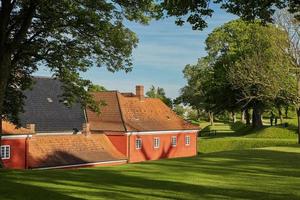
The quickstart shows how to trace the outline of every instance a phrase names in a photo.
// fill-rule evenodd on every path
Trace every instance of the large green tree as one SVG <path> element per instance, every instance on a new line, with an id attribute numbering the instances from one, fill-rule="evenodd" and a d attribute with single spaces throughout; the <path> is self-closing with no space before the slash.
<path id="1" fill-rule="evenodd" d="M 288 54 L 286 55 L 290 57 L 291 64 L 293 67 L 292 71 L 295 75 L 297 79 L 297 98 L 292 99 L 294 104 L 295 104 L 297 109 L 298 123 L 298 142 L 300 145 L 300 18 L 297 19 L 299 20 L 295 20 L 295 14 L 290 13 L 288 9 L 281 9 L 283 10 L 278 10 L 275 14 L 274 19 L 275 23 L 285 31 L 288 36 L 287 38 L 288 48 L 282 48 L 282 51 Z"/>
<path id="2" fill-rule="evenodd" d="M 238 110 L 253 109 L 253 127 L 257 128 L 262 126 L 261 116 L 264 108 L 268 104 L 283 104 L 289 102 L 294 98 L 295 92 L 295 77 L 290 71 L 290 58 L 281 49 L 289 47 L 286 41 L 287 34 L 283 31 L 270 24 L 263 27 L 259 21 L 253 22 L 248 22 L 240 20 L 235 20 L 215 29 L 206 40 L 206 49 L 209 55 L 199 60 L 197 65 L 189 65 L 185 67 L 184 74 L 189 84 L 182 89 L 181 98 L 192 106 L 201 107 L 208 111 L 219 112 L 226 110 L 233 113 Z"/>
<path id="3" fill-rule="evenodd" d="M 216 84 L 214 80 L 214 73 L 208 58 L 204 56 L 204 58 L 199 59 L 196 65 L 186 65 L 183 71 L 184 76 L 187 81 L 187 85 L 181 89 L 181 93 L 177 100 L 179 102 L 190 106 L 200 114 L 200 110 L 205 110 L 209 117 L 210 123 L 213 124 L 214 114 L 214 108 L 216 104 L 213 95 L 214 85 Z"/>

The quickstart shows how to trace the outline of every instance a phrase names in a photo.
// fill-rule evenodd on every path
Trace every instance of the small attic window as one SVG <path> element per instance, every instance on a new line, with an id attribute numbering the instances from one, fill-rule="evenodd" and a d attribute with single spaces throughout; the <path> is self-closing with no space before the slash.
<path id="1" fill-rule="evenodd" d="M 170 116 L 167 116 L 167 119 L 170 120 Z"/>
<path id="2" fill-rule="evenodd" d="M 51 103 L 54 101 L 52 99 L 48 97 L 47 100 L 50 104 Z"/>

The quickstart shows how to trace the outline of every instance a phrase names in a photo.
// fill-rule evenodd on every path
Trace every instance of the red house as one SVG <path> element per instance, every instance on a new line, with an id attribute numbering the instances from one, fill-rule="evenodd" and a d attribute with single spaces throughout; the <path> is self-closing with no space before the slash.
<path id="1" fill-rule="evenodd" d="M 197 154 L 197 134 L 199 127 L 186 122 L 175 113 L 159 99 L 153 98 L 148 98 L 144 97 L 144 90 L 143 86 L 136 86 L 136 94 L 130 93 L 121 93 L 117 91 L 101 92 L 92 94 L 97 101 L 102 100 L 106 102 L 106 106 L 102 108 L 100 115 L 87 110 L 87 117 L 92 134 L 105 134 L 119 151 L 126 156 L 129 162 L 135 162 L 165 158 L 183 157 L 194 156 Z"/>
<path id="2" fill-rule="evenodd" d="M 63 168 L 102 165 L 111 165 L 166 158 L 193 156 L 197 154 L 197 137 L 198 127 L 190 124 L 179 117 L 159 99 L 145 98 L 142 86 L 136 86 L 136 94 L 130 93 L 119 93 L 118 91 L 100 92 L 93 94 L 96 100 L 106 102 L 99 115 L 89 110 L 84 110 L 77 104 L 68 109 L 57 97 L 62 93 L 61 83 L 53 78 L 35 78 L 36 83 L 31 91 L 26 91 L 25 113 L 20 115 L 22 128 L 18 128 L 7 122 L 3 122 L 3 130 L 1 142 L 0 155 L 6 168 L 30 169 L 35 168 Z"/>

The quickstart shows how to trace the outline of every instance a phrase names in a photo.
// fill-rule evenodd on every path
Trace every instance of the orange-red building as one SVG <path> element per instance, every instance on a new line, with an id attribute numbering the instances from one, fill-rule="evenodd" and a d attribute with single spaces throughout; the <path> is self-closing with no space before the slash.
<path id="1" fill-rule="evenodd" d="M 95 100 L 105 100 L 106 106 L 102 108 L 100 115 L 87 110 L 87 118 L 90 125 L 90 129 L 93 134 L 98 134 L 105 133 L 110 140 L 118 150 L 126 156 L 129 162 L 138 162 L 148 160 L 154 160 L 164 158 L 195 156 L 197 152 L 197 137 L 198 127 L 187 122 L 178 116 L 167 106 L 159 99 L 155 98 L 148 98 L 144 97 L 144 90 L 143 86 L 136 86 L 136 94 L 128 93 L 121 93 L 117 91 L 101 92 L 93 93 Z"/>
<path id="2" fill-rule="evenodd" d="M 24 128 L 18 128 L 7 122 L 3 122 L 3 133 L 1 143 L 1 157 L 5 167 L 10 168 L 28 169 L 33 168 L 62 168 L 101 165 L 110 165 L 168 158 L 196 156 L 197 152 L 197 133 L 199 128 L 187 122 L 178 116 L 159 99 L 144 97 L 144 86 L 136 86 L 136 94 L 130 93 L 121 93 L 117 91 L 109 91 L 93 93 L 95 100 L 104 102 L 105 105 L 101 108 L 101 114 L 95 113 L 90 110 L 83 110 L 77 105 L 67 109 L 60 101 L 57 96 L 61 94 L 61 86 L 58 80 L 46 78 L 35 78 L 36 84 L 31 91 L 24 93 L 27 97 L 25 104 L 25 113 L 21 115 L 21 123 Z"/>

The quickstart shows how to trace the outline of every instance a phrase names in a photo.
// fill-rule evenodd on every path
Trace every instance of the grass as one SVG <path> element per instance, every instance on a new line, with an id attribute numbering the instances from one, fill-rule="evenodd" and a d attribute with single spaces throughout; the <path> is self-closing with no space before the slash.
<path id="1" fill-rule="evenodd" d="M 24 200 L 39 199 L 53 199 L 57 200 L 64 199 L 158 199 L 251 199 L 259 200 L 276 199 L 300 199 L 300 146 L 296 145 L 296 139 L 295 128 L 292 121 L 290 128 L 269 127 L 259 130 L 251 130 L 240 123 L 232 124 L 218 123 L 215 127 L 219 129 L 216 136 L 201 137 L 198 142 L 199 153 L 198 157 L 155 161 L 111 167 L 103 167 L 68 170 L 28 171 L 0 170 L 0 200 L 20 199 Z"/>
<path id="2" fill-rule="evenodd" d="M 0 171 L 0 178 L 1 186 L 0 188 L 1 200 L 21 199 L 25 200 L 30 199 L 117 199 L 257 199 L 255 200 L 264 199 L 300 199 L 300 147 L 273 147 L 258 149 L 221 152 L 211 153 L 192 158 L 186 158 L 156 161 L 112 167 L 104 167 L 69 170 L 27 171 Z"/>
<path id="3" fill-rule="evenodd" d="M 297 143 L 296 120 L 291 119 L 284 121 L 289 123 L 289 127 L 285 128 L 279 125 L 271 127 L 267 125 L 263 129 L 254 130 L 250 128 L 239 122 L 235 123 L 230 123 L 218 122 L 213 126 L 208 125 L 204 127 L 204 131 L 211 130 L 216 130 L 216 135 L 208 135 L 199 139 L 198 144 L 198 151 L 201 153 L 208 153 L 222 151 L 240 150 L 254 148 L 258 148 L 272 146 L 280 146 L 293 145 Z"/>

